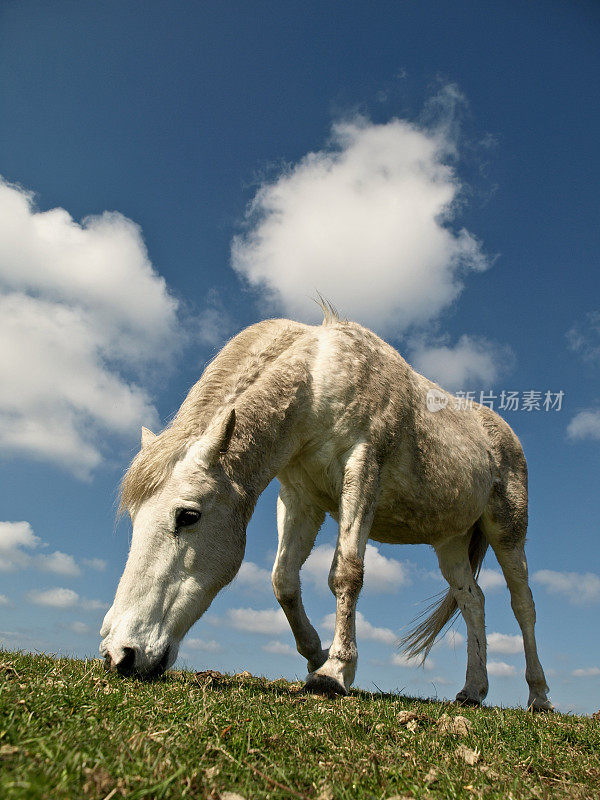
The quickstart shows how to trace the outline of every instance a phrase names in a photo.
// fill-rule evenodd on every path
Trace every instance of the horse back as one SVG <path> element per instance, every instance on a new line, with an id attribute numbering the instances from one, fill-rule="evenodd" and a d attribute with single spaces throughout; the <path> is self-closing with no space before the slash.
<path id="1" fill-rule="evenodd" d="M 397 351 L 370 331 L 354 323 L 337 323 L 321 329 L 312 367 L 313 384 L 310 446 L 304 449 L 302 467 L 320 498 L 328 496 L 329 511 L 335 514 L 335 503 L 341 489 L 345 461 L 357 443 L 367 443 L 380 468 L 381 481 L 379 498 L 371 538 L 389 542 L 435 542 L 437 538 L 464 532 L 483 514 L 495 484 L 505 479 L 511 469 L 519 469 L 524 460 L 518 440 L 507 424 L 490 409 L 474 404 L 471 409 L 461 407 L 456 398 L 414 370 Z M 433 389 L 447 396 L 447 405 L 439 411 L 428 410 L 427 393 Z"/>

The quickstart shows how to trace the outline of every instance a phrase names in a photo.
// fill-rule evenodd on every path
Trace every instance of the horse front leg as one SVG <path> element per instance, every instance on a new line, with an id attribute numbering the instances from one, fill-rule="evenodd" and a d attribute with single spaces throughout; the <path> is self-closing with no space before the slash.
<path id="1" fill-rule="evenodd" d="M 327 660 L 327 651 L 322 649 L 319 636 L 307 617 L 302 600 L 300 580 L 300 570 L 311 551 L 316 537 L 325 517 L 324 513 L 303 501 L 297 491 L 290 487 L 282 484 L 277 502 L 278 550 L 272 573 L 272 583 L 275 595 L 287 618 L 296 641 L 297 651 L 307 659 L 309 672 L 315 670 Z"/>
<path id="2" fill-rule="evenodd" d="M 308 675 L 305 687 L 310 692 L 346 695 L 354 679 L 357 662 L 355 615 L 356 603 L 363 583 L 364 563 L 364 554 L 372 523 L 379 488 L 379 470 L 369 446 L 362 444 L 355 448 L 346 464 L 340 504 L 339 533 L 335 552 L 329 576 L 329 586 L 336 599 L 336 617 L 334 635 L 326 663 Z"/>

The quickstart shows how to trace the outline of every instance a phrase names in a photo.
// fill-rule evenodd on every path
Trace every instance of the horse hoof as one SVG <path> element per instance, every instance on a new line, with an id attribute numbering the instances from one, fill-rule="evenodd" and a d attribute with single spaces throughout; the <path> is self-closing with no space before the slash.
<path id="1" fill-rule="evenodd" d="M 304 686 L 304 691 L 313 694 L 325 695 L 330 697 L 334 697 L 340 695 L 345 697 L 348 693 L 344 686 L 336 680 L 328 676 L 315 673 L 308 676 Z"/>
<path id="2" fill-rule="evenodd" d="M 528 709 L 535 713 L 553 713 L 555 709 L 552 703 L 547 699 L 536 699 L 529 704 Z"/>
<path id="3" fill-rule="evenodd" d="M 472 697 L 461 691 L 456 695 L 455 702 L 461 706 L 468 707 L 477 707 L 481 706 L 481 700 Z"/>

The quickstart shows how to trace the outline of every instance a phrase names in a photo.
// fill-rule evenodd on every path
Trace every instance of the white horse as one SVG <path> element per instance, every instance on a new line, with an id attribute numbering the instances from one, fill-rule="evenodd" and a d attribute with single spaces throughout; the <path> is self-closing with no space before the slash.
<path id="1" fill-rule="evenodd" d="M 524 546 L 527 523 L 527 466 L 519 441 L 506 422 L 485 406 L 474 404 L 471 410 L 455 408 L 453 397 L 413 370 L 398 352 L 370 331 L 327 311 L 322 326 L 310 326 L 287 320 L 267 320 L 244 329 L 223 348 L 191 390 L 171 424 L 158 436 L 143 428 L 142 447 L 122 481 L 121 508 L 131 514 L 133 533 L 130 554 L 112 606 L 103 622 L 101 651 L 109 668 L 121 673 L 152 677 L 173 665 L 183 636 L 238 571 L 244 555 L 246 528 L 258 497 L 276 475 L 281 485 L 277 511 L 279 545 L 272 575 L 273 588 L 291 626 L 299 653 L 308 660 L 308 690 L 346 694 L 356 670 L 355 607 L 363 580 L 363 559 L 368 538 L 385 543 L 426 543 L 433 547 L 450 590 L 434 612 L 404 640 L 409 655 L 427 654 L 441 631 L 459 608 L 466 622 L 468 662 L 464 688 L 456 695 L 459 703 L 480 704 L 488 692 L 484 598 L 476 578 L 488 545 L 494 549 L 510 591 L 512 607 L 523 634 L 530 705 L 533 709 L 552 709 L 534 635 L 535 608 L 528 582 Z M 327 511 L 339 522 L 339 534 L 328 582 L 338 604 L 332 645 L 325 651 L 303 608 L 299 572 L 309 554 Z M 448 404 L 434 413 L 427 408 L 426 396 L 432 388 Z"/>

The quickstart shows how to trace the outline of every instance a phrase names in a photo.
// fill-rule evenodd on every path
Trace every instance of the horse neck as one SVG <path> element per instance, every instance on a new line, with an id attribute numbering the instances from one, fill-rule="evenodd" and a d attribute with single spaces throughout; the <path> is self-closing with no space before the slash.
<path id="1" fill-rule="evenodd" d="M 253 508 L 260 495 L 271 481 L 290 460 L 302 444 L 298 432 L 298 423 L 307 411 L 305 385 L 297 385 L 283 397 L 280 396 L 277 403 L 272 403 L 268 397 L 241 408 L 238 417 L 240 424 L 235 436 L 235 443 L 227 457 L 229 474 L 245 491 Z"/>

